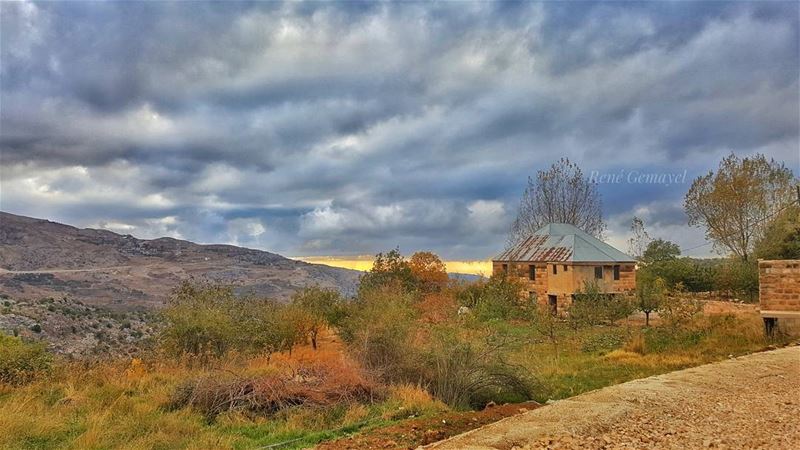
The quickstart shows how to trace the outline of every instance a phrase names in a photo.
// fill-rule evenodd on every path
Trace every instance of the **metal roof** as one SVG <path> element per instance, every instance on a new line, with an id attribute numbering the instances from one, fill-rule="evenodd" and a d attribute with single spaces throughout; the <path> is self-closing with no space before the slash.
<path id="1" fill-rule="evenodd" d="M 527 238 L 509 248 L 493 259 L 495 261 L 565 262 L 599 262 L 604 263 L 635 262 L 634 258 L 605 243 L 570 224 L 554 224 L 546 225 Z"/>

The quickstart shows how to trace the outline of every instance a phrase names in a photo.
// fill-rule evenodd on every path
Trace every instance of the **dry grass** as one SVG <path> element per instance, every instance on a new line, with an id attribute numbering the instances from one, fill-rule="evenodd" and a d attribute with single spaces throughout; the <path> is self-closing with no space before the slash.
<path id="1" fill-rule="evenodd" d="M 161 406 L 169 394 L 169 388 L 189 371 L 176 367 L 146 373 L 139 362 L 132 367 L 121 363 L 90 367 L 77 364 L 63 366 L 50 377 L 17 389 L 3 397 L 0 406 L 0 448 L 50 448 L 83 449 L 108 448 L 233 448 L 233 440 L 208 430 L 199 417 L 187 411 L 165 411 Z"/>
<path id="2" fill-rule="evenodd" d="M 590 327 L 577 332 L 565 331 L 559 335 L 558 351 L 545 341 L 528 346 L 517 354 L 515 361 L 528 368 L 537 378 L 536 400 L 541 401 L 570 397 L 587 391 L 631 380 L 703 364 L 763 349 L 766 345 L 760 318 L 758 314 L 745 309 L 734 314 L 724 313 L 718 309 L 715 314 L 702 315 L 682 328 L 673 329 L 664 325 L 644 328 L 637 324 L 628 323 L 624 326 L 610 327 Z M 605 348 L 586 350 L 584 345 L 587 341 L 609 343 Z M 614 339 L 604 339 L 612 335 L 619 335 Z"/>
<path id="3" fill-rule="evenodd" d="M 354 396 L 357 389 L 372 386 L 347 367 L 339 347 L 329 335 L 317 352 L 301 346 L 291 354 L 277 354 L 269 358 L 258 357 L 246 359 L 234 355 L 218 362 L 212 370 L 186 361 L 172 361 L 160 358 L 145 360 L 137 359 L 92 365 L 76 363 L 62 363 L 48 376 L 25 386 L 16 387 L 0 385 L 0 448 L 18 449 L 51 448 L 76 449 L 123 448 L 131 449 L 156 448 L 179 448 L 218 449 L 250 447 L 255 440 L 234 431 L 239 424 L 267 430 L 254 439 L 268 440 L 271 432 L 285 433 L 303 428 L 290 421 L 309 423 L 312 419 L 287 416 L 268 421 L 231 414 L 216 424 L 209 424 L 203 415 L 189 408 L 173 409 L 166 408 L 175 390 L 187 380 L 214 379 L 223 373 L 259 379 L 293 371 L 306 379 L 318 377 L 320 390 L 306 396 L 314 402 L 333 402 L 344 396 Z M 340 381 L 350 387 L 341 394 L 334 386 Z M 310 371 L 304 369 L 311 359 L 317 363 Z M 306 414 L 313 415 L 318 412 L 313 409 Z M 365 392 L 357 392 L 363 399 Z M 333 379 L 331 373 L 341 378 Z"/>
<path id="4" fill-rule="evenodd" d="M 447 411 L 448 407 L 442 402 L 433 398 L 427 391 L 418 385 L 405 384 L 390 386 L 389 391 L 387 405 L 383 417 L 387 419 L 401 419 L 441 413 Z"/>
<path id="5" fill-rule="evenodd" d="M 60 363 L 48 377 L 18 387 L 0 384 L 0 449 L 19 449 L 158 449 L 206 449 L 251 448 L 297 439 L 286 448 L 299 448 L 367 426 L 373 426 L 408 415 L 396 413 L 434 414 L 447 409 L 419 388 L 404 386 L 388 391 L 371 382 L 371 378 L 345 356 L 340 343 L 332 334 L 326 332 L 320 341 L 319 350 L 315 351 L 309 346 L 296 347 L 291 353 L 274 354 L 269 357 L 245 357 L 234 355 L 216 362 L 211 369 L 190 360 L 174 361 L 162 358 L 137 359 L 92 365 L 76 363 Z M 258 383 L 253 401 L 258 408 L 234 407 L 220 408 L 215 421 L 209 422 L 201 407 L 206 402 L 214 403 L 214 387 L 242 387 L 242 380 Z M 201 380 L 202 392 L 197 392 L 192 400 L 184 402 L 198 408 L 167 408 L 175 393 L 188 380 Z"/>

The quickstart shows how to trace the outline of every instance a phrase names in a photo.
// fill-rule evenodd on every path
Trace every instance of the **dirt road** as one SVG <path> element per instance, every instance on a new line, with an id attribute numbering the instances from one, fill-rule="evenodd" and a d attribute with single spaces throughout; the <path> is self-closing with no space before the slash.
<path id="1" fill-rule="evenodd" d="M 716 363 L 617 385 L 591 392 L 494 423 L 432 445 L 428 448 L 465 450 L 490 449 L 631 449 L 635 448 L 682 449 L 686 448 L 773 449 L 800 448 L 800 345 L 749 355 Z"/>
<path id="2" fill-rule="evenodd" d="M 0 268 L 0 275 L 8 274 L 12 275 L 25 274 L 45 274 L 68 273 L 95 272 L 114 271 L 124 269 L 128 269 L 133 266 L 124 265 L 122 266 L 101 267 L 95 268 L 69 269 L 45 269 L 21 271 L 15 270 L 8 270 Z"/>

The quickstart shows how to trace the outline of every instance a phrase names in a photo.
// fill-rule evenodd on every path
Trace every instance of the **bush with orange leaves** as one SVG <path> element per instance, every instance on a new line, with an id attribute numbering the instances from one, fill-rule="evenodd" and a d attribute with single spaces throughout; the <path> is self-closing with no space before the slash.
<path id="1" fill-rule="evenodd" d="M 353 362 L 341 358 L 319 361 L 308 361 L 300 362 L 270 374 L 255 376 L 240 375 L 233 373 L 216 373 L 185 382 L 174 391 L 168 405 L 169 409 L 177 409 L 188 406 L 202 413 L 210 421 L 221 413 L 230 412 L 259 415 L 270 415 L 294 406 L 321 407 L 343 404 L 366 403 L 385 398 L 385 388 L 374 381 Z"/>
<path id="2" fill-rule="evenodd" d="M 452 293 L 446 292 L 434 292 L 423 295 L 422 298 L 415 306 L 420 312 L 419 320 L 424 323 L 433 324 L 445 323 L 457 316 L 458 305 Z"/>

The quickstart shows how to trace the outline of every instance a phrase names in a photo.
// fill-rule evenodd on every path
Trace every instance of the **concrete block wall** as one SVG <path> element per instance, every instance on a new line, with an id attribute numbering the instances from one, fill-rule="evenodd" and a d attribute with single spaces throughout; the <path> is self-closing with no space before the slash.
<path id="1" fill-rule="evenodd" d="M 800 313 L 800 260 L 759 260 L 759 290 L 760 310 L 765 311 L 795 311 Z"/>
<path id="2" fill-rule="evenodd" d="M 793 336 L 800 336 L 800 260 L 759 260 L 759 293 L 760 311 L 765 323 L 765 330 L 768 335 L 772 335 L 776 329 L 785 334 Z"/>

